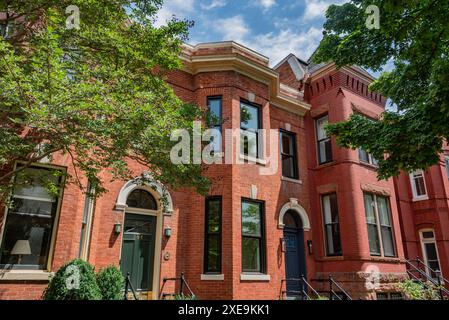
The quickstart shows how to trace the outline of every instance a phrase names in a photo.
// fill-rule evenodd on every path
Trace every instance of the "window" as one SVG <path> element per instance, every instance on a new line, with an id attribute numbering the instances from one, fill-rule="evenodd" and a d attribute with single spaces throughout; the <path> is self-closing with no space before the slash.
<path id="1" fill-rule="evenodd" d="M 263 212 L 263 202 L 244 200 L 242 202 L 242 271 L 244 272 L 265 273 L 265 250 L 264 235 Z"/>
<path id="2" fill-rule="evenodd" d="M 378 292 L 377 294 L 376 292 L 377 300 L 402 300 L 404 299 L 402 293 L 398 292 Z"/>
<path id="3" fill-rule="evenodd" d="M 137 189 L 133 191 L 132 191 L 128 197 L 127 200 L 127 206 L 131 208 L 141 209 L 148 210 L 157 210 L 157 203 L 155 199 L 151 193 L 145 190 L 141 189 Z"/>
<path id="4" fill-rule="evenodd" d="M 245 102 L 241 102 L 241 135 L 240 139 L 241 149 L 241 154 L 255 158 L 259 158 L 260 152 L 259 144 L 261 143 L 259 135 L 259 129 L 261 129 L 260 112 L 260 107 Z"/>
<path id="5" fill-rule="evenodd" d="M 449 156 L 446 156 L 445 158 L 445 162 L 446 172 L 449 179 Z"/>
<path id="6" fill-rule="evenodd" d="M 286 132 L 282 130 L 280 134 L 281 142 L 281 149 L 282 169 L 282 173 L 283 177 L 291 178 L 294 179 L 298 179 L 297 154 L 296 149 L 296 138 L 295 134 Z"/>
<path id="7" fill-rule="evenodd" d="M 90 234 L 93 214 L 95 202 L 94 195 L 94 191 L 89 181 L 87 191 L 84 208 L 81 230 L 80 244 L 79 255 L 80 259 L 88 260 L 90 238 Z"/>
<path id="8" fill-rule="evenodd" d="M 23 269 L 41 269 L 43 270 L 47 268 L 55 218 L 58 210 L 58 195 L 56 197 L 47 190 L 47 186 L 57 187 L 61 187 L 61 171 L 55 169 L 51 169 L 38 167 L 31 167 L 26 169 L 15 177 L 15 187 L 12 195 L 11 204 L 7 210 L 6 219 L 0 253 L 0 265 L 3 266 L 7 265 L 12 268 Z"/>
<path id="9" fill-rule="evenodd" d="M 324 229 L 326 245 L 326 256 L 337 256 L 342 254 L 341 241 L 340 237 L 338 208 L 337 197 L 336 193 L 331 194 L 322 196 L 322 208 L 324 224 Z"/>
<path id="10" fill-rule="evenodd" d="M 328 115 L 316 120 L 317 139 L 318 153 L 319 164 L 324 164 L 333 161 L 332 150 L 331 139 L 327 134 L 324 128 L 328 123 Z"/>
<path id="11" fill-rule="evenodd" d="M 208 123 L 210 129 L 214 129 L 211 139 L 211 143 L 213 143 L 213 152 L 217 153 L 221 152 L 222 148 L 222 133 L 221 135 L 222 129 L 222 96 L 218 97 L 207 97 L 207 104 L 209 111 L 209 115 L 210 117 Z"/>
<path id="12" fill-rule="evenodd" d="M 366 152 L 363 148 L 360 148 L 358 149 L 359 153 L 359 157 L 360 161 L 376 166 L 378 166 L 378 162 L 370 153 Z"/>
<path id="13" fill-rule="evenodd" d="M 436 279 L 438 275 L 437 275 L 436 271 L 441 271 L 439 260 L 436 240 L 435 235 L 433 230 L 424 230 L 420 232 L 423 254 L 425 263 L 428 267 L 426 271 L 432 278 Z"/>
<path id="14" fill-rule="evenodd" d="M 204 273 L 221 273 L 221 225 L 222 203 L 221 197 L 211 197 L 206 199 L 205 229 L 205 244 L 204 267 Z"/>
<path id="15" fill-rule="evenodd" d="M 382 254 L 386 257 L 395 257 L 396 255 L 390 209 L 388 198 L 372 194 L 365 193 L 364 196 L 366 219 L 367 223 L 370 252 L 372 256 L 381 256 Z"/>
<path id="16" fill-rule="evenodd" d="M 421 170 L 417 170 L 410 175 L 413 197 L 414 200 L 423 200 L 428 199 L 427 191 L 425 181 L 424 172 Z"/>

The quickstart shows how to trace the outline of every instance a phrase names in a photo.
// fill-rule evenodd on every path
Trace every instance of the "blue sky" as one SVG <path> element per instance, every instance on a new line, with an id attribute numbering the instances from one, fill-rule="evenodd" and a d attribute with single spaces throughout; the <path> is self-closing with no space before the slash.
<path id="1" fill-rule="evenodd" d="M 158 14 L 157 22 L 158 26 L 164 23 L 174 15 L 178 18 L 193 20 L 196 25 L 191 29 L 189 43 L 194 44 L 202 42 L 211 42 L 229 40 L 234 40 L 270 58 L 270 64 L 273 66 L 288 54 L 293 53 L 303 59 L 308 59 L 318 45 L 322 37 L 322 25 L 325 20 L 324 15 L 327 8 L 330 4 L 342 4 L 344 0 L 215 0 L 165 0 L 165 4 Z"/>

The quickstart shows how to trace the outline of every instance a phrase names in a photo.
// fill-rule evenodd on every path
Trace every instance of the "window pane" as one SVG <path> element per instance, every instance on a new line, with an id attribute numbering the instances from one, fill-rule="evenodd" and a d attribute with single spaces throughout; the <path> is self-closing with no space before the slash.
<path id="1" fill-rule="evenodd" d="M 258 203 L 242 202 L 242 234 L 252 236 L 261 237 L 262 233 L 261 232 L 261 205 Z"/>
<path id="2" fill-rule="evenodd" d="M 58 185 L 59 177 L 52 175 L 50 170 L 45 169 L 33 168 L 29 168 L 24 170 L 25 173 L 22 175 L 18 175 L 16 179 L 16 183 L 17 185 L 14 190 L 14 195 L 17 196 L 35 197 L 36 198 L 46 199 L 49 201 L 55 201 L 53 196 L 49 193 L 45 187 L 45 183 L 50 183 Z"/>
<path id="3" fill-rule="evenodd" d="M 244 103 L 241 103 L 241 128 L 245 130 L 250 129 L 255 132 L 259 127 L 259 108 L 254 106 L 248 105 Z"/>
<path id="4" fill-rule="evenodd" d="M 221 126 L 221 109 L 222 99 L 220 98 L 209 98 L 208 101 L 208 105 L 211 118 L 210 121 L 210 126 Z"/>
<path id="5" fill-rule="evenodd" d="M 331 194 L 322 197 L 322 203 L 324 219 L 325 227 L 326 246 L 327 254 L 330 255 L 341 254 L 341 245 L 339 225 L 338 211 L 338 207 L 336 194 Z"/>
<path id="6" fill-rule="evenodd" d="M 242 130 L 240 139 L 241 139 L 240 143 L 241 145 L 241 153 L 245 155 L 247 155 L 251 157 L 256 158 L 258 157 L 258 134 L 257 132 L 245 131 Z"/>
<path id="7" fill-rule="evenodd" d="M 295 163 L 294 158 L 289 156 L 282 155 L 282 173 L 283 177 L 294 178 L 296 178 L 295 169 L 294 170 Z"/>
<path id="8" fill-rule="evenodd" d="M 157 210 L 157 203 L 155 199 L 150 192 L 140 189 L 138 189 L 131 192 L 127 199 L 127 203 L 128 207 L 135 208 L 151 210 Z"/>
<path id="9" fill-rule="evenodd" d="M 384 197 L 381 197 L 377 196 L 377 203 L 378 207 L 380 224 L 384 226 L 391 226 L 390 216 L 389 209 L 388 199 Z"/>
<path id="10" fill-rule="evenodd" d="M 449 179 L 449 157 L 445 157 L 445 160 L 446 172 Z"/>
<path id="11" fill-rule="evenodd" d="M 242 267 L 243 271 L 250 272 L 261 272 L 261 263 L 260 258 L 261 256 L 260 239 L 256 238 L 252 238 L 242 237 Z"/>
<path id="12" fill-rule="evenodd" d="M 433 239 L 434 237 L 434 232 L 432 231 L 424 231 L 426 232 L 422 232 L 422 237 L 425 239 Z"/>
<path id="13" fill-rule="evenodd" d="M 208 235 L 207 238 L 208 243 L 207 258 L 207 263 L 206 272 L 218 272 L 221 270 L 220 261 L 220 237 L 221 236 L 213 234 L 215 235 Z"/>
<path id="14" fill-rule="evenodd" d="M 362 149 L 364 148 L 359 148 L 359 158 L 360 160 L 368 163 L 369 162 L 369 158 L 368 153 L 364 150 Z"/>
<path id="15" fill-rule="evenodd" d="M 382 236 L 382 240 L 384 252 L 384 255 L 388 257 L 393 257 L 396 255 L 394 245 L 392 231 L 392 229 L 388 227 L 382 227 L 381 230 Z"/>
<path id="16" fill-rule="evenodd" d="M 425 246 L 427 258 L 429 260 L 438 260 L 437 255 L 437 253 L 435 243 L 426 243 Z"/>
<path id="17" fill-rule="evenodd" d="M 281 133 L 281 141 L 282 139 L 281 152 L 284 154 L 289 155 L 293 155 L 293 136 L 289 135 L 285 133 Z"/>
<path id="18" fill-rule="evenodd" d="M 216 233 L 220 232 L 220 225 L 221 205 L 221 201 L 217 199 L 215 200 L 209 200 L 208 205 L 208 215 L 207 213 L 208 221 L 208 233 Z"/>
<path id="19" fill-rule="evenodd" d="M 365 204 L 365 208 L 367 223 L 370 224 L 377 224 L 377 220 L 375 214 L 375 207 L 374 198 L 373 196 L 369 194 L 365 194 L 364 196 Z"/>
<path id="20" fill-rule="evenodd" d="M 379 235 L 378 234 L 377 226 L 372 224 L 369 224 L 368 227 L 368 235 L 369 239 L 370 253 L 375 255 L 379 255 L 381 254 L 380 249 Z"/>
<path id="21" fill-rule="evenodd" d="M 419 175 L 414 177 L 416 194 L 418 196 L 422 196 L 426 195 L 426 192 L 424 178 L 422 175 Z"/>
<path id="22" fill-rule="evenodd" d="M 329 224 L 332 223 L 332 216 L 330 200 L 330 196 L 328 195 L 322 197 L 322 201 L 324 217 L 324 222 L 325 224 Z"/>
<path id="23" fill-rule="evenodd" d="M 325 125 L 327 125 L 328 121 L 328 116 L 326 116 L 322 118 L 317 120 L 317 139 L 320 140 L 327 138 L 327 135 L 325 130 L 324 129 Z"/>

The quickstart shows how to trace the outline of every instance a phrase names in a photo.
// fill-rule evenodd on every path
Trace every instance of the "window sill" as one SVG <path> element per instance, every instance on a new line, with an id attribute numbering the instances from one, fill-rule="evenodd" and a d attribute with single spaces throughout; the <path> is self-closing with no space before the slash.
<path id="1" fill-rule="evenodd" d="M 54 273 L 44 271 L 30 270 L 9 270 L 11 271 L 6 271 L 0 272 L 0 281 L 49 281 L 50 277 L 54 275 Z"/>
<path id="2" fill-rule="evenodd" d="M 224 274 L 202 274 L 201 277 L 201 281 L 224 281 Z"/>
<path id="3" fill-rule="evenodd" d="M 251 163 L 251 162 L 254 163 L 262 165 L 267 165 L 267 161 L 264 159 L 256 158 L 249 156 L 241 154 L 239 154 L 239 159 L 241 160 L 245 160 Z"/>
<path id="4" fill-rule="evenodd" d="M 361 165 L 373 170 L 378 170 L 379 168 L 379 166 L 374 164 L 373 164 L 360 160 L 359 162 Z"/>
<path id="5" fill-rule="evenodd" d="M 429 200 L 429 197 L 428 196 L 424 196 L 422 197 L 415 197 L 411 200 L 414 202 L 417 202 L 422 201 Z"/>
<path id="6" fill-rule="evenodd" d="M 271 280 L 271 276 L 267 274 L 250 274 L 242 273 L 240 276 L 240 280 L 243 281 L 267 281 L 267 282 Z"/>
<path id="7" fill-rule="evenodd" d="M 281 179 L 283 181 L 287 182 L 294 183 L 302 185 L 303 183 L 303 181 L 302 180 L 290 178 L 282 176 Z"/>

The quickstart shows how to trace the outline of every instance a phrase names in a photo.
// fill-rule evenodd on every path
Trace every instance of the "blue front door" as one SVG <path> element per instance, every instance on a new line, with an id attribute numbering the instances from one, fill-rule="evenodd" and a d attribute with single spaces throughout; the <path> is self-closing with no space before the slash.
<path id="1" fill-rule="evenodd" d="M 284 230 L 285 252 L 286 284 L 287 296 L 289 297 L 300 296 L 303 289 L 303 282 L 299 280 L 302 276 L 306 276 L 305 250 L 304 249 L 304 235 L 302 229 L 291 228 L 285 227 Z"/>

